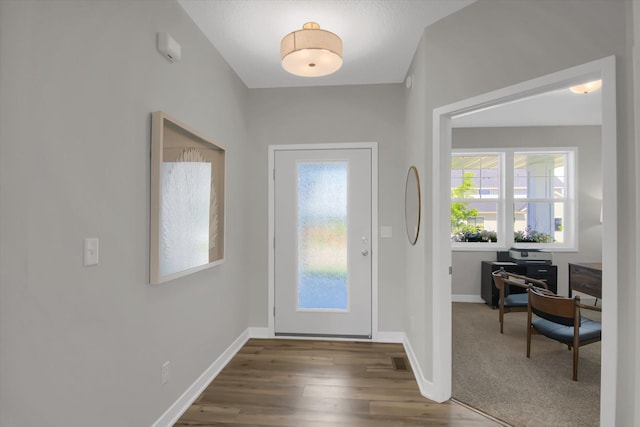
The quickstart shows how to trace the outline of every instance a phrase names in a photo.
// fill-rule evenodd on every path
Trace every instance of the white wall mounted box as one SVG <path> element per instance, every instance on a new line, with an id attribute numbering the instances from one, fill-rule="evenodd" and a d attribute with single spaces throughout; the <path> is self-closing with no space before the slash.
<path id="1" fill-rule="evenodd" d="M 172 63 L 181 61 L 181 47 L 168 33 L 164 32 L 158 32 L 158 50 Z"/>

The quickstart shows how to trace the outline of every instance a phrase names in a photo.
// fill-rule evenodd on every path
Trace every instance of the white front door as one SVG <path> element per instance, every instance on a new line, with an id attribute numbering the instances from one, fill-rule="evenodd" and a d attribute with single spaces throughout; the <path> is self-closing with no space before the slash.
<path id="1" fill-rule="evenodd" d="M 352 149 L 283 149 L 274 151 L 274 304 L 274 331 L 276 335 L 372 337 L 372 148 L 356 148 Z"/>

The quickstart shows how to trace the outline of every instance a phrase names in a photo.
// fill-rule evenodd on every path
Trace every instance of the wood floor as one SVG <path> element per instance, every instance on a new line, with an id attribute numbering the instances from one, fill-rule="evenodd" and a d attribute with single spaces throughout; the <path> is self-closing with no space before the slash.
<path id="1" fill-rule="evenodd" d="M 435 403 L 421 396 L 401 344 L 383 344 L 379 343 L 266 339 L 250 339 L 178 421 L 175 426 L 243 425 L 248 426 L 385 426 L 494 426 L 501 425 L 455 402 Z"/>

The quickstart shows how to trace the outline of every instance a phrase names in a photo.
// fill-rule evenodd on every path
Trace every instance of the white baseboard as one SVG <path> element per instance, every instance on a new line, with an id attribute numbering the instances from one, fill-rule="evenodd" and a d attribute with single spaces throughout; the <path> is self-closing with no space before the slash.
<path id="1" fill-rule="evenodd" d="M 270 338 L 269 335 L 269 329 L 266 327 L 249 327 L 248 330 L 249 338 L 259 338 L 263 339 Z"/>
<path id="2" fill-rule="evenodd" d="M 406 337 L 405 332 L 382 331 L 378 331 L 374 336 L 373 342 L 390 343 L 403 343 Z"/>
<path id="3" fill-rule="evenodd" d="M 166 427 L 173 426 L 184 412 L 188 409 L 195 400 L 222 370 L 242 347 L 247 342 L 250 337 L 250 330 L 255 328 L 249 328 L 242 333 L 205 371 L 174 403 L 151 427 Z"/>
<path id="4" fill-rule="evenodd" d="M 419 364 L 409 340 L 406 334 L 403 341 L 403 345 L 420 391 L 421 395 L 431 400 L 435 400 L 433 398 L 434 393 L 433 392 L 434 388 L 433 383 L 425 379 L 421 368 Z"/>
<path id="5" fill-rule="evenodd" d="M 368 341 L 386 343 L 403 343 L 405 336 L 405 332 L 385 331 L 379 331 L 373 335 L 373 339 L 336 338 L 336 337 L 323 338 L 323 339 L 339 341 Z M 267 339 L 271 338 L 280 339 L 297 339 L 306 340 L 310 338 L 303 336 L 298 337 L 294 336 L 278 336 L 274 337 L 270 335 L 268 327 L 250 327 L 248 330 L 248 338 Z"/>
<path id="6" fill-rule="evenodd" d="M 483 299 L 478 295 L 454 295 L 456 294 L 452 295 L 452 302 L 476 303 L 485 303 L 484 299 Z"/>
<path id="7" fill-rule="evenodd" d="M 402 343 L 409 362 L 411 366 L 414 376 L 419 388 L 421 395 L 433 401 L 434 389 L 433 383 L 425 379 L 421 368 L 414 351 L 405 332 L 379 332 L 377 336 L 376 342 Z"/>

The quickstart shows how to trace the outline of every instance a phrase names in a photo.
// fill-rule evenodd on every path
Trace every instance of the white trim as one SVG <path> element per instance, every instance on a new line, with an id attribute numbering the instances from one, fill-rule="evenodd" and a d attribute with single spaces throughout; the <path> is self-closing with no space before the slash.
<path id="1" fill-rule="evenodd" d="M 602 91 L 602 151 L 603 177 L 603 232 L 602 253 L 603 275 L 602 279 L 604 303 L 602 313 L 602 340 L 600 406 L 600 425 L 617 425 L 616 417 L 618 350 L 618 231 L 617 220 L 618 216 L 617 187 L 617 124 L 616 101 L 616 80 L 615 57 L 611 56 L 602 60 L 600 67 L 603 82 Z"/>
<path id="2" fill-rule="evenodd" d="M 376 338 L 373 342 L 386 343 L 404 343 L 407 335 L 403 332 L 383 331 L 379 331 Z"/>
<path id="3" fill-rule="evenodd" d="M 182 415 L 230 361 L 248 340 L 250 337 L 248 328 L 199 376 L 196 380 L 165 412 L 151 427 L 156 427 L 173 426 Z"/>
<path id="4" fill-rule="evenodd" d="M 434 109 L 433 124 L 433 156 L 432 160 L 433 182 L 432 224 L 431 228 L 433 235 L 431 242 L 432 260 L 432 273 L 430 279 L 432 295 L 432 328 L 433 344 L 432 377 L 433 400 L 440 402 L 448 400 L 451 396 L 452 325 L 451 282 L 452 256 L 450 234 L 450 185 L 451 129 L 451 119 L 443 114 L 438 115 Z M 444 160 L 448 166 L 442 168 L 440 163 Z"/>
<path id="5" fill-rule="evenodd" d="M 269 183 L 268 188 L 268 237 L 267 241 L 268 251 L 268 305 L 267 309 L 268 319 L 268 329 L 269 337 L 275 337 L 275 320 L 274 316 L 275 306 L 275 281 L 274 277 L 275 273 L 275 255 L 274 251 L 275 239 L 274 221 L 275 219 L 275 147 L 269 145 L 268 150 L 268 175 L 267 179 Z"/>
<path id="6" fill-rule="evenodd" d="M 497 242 L 451 242 L 451 251 L 502 251 L 514 248 L 541 249 L 556 252 L 577 252 L 579 247 L 578 242 L 579 238 L 577 225 L 579 216 L 578 177 L 577 159 L 579 154 L 577 146 L 556 146 L 552 147 L 499 147 L 467 148 L 451 149 L 451 156 L 484 157 L 497 157 L 500 165 L 499 173 L 500 187 L 498 197 L 482 199 L 470 197 L 450 198 L 450 203 L 493 203 L 497 206 L 496 215 L 496 224 Z M 515 155 L 541 154 L 553 154 L 565 156 L 566 162 L 565 166 L 567 180 L 565 186 L 566 193 L 564 197 L 526 197 L 516 198 L 514 192 L 514 181 Z M 564 240 L 561 244 L 557 242 L 547 243 L 519 243 L 514 241 L 515 225 L 513 221 L 507 221 L 506 218 L 514 218 L 514 202 L 523 203 L 534 203 L 538 202 L 551 204 L 558 203 L 564 203 Z M 553 238 L 553 229 L 549 233 Z"/>
<path id="7" fill-rule="evenodd" d="M 371 206 L 372 235 L 371 239 L 372 251 L 372 287 L 371 304 L 372 340 L 376 342 L 379 338 L 379 326 L 378 322 L 379 302 L 378 284 L 379 278 L 378 274 L 379 256 L 379 228 L 378 205 L 378 149 L 377 143 L 372 143 L 371 160 L 371 193 L 372 191 Z"/>
<path id="8" fill-rule="evenodd" d="M 615 55 L 604 58 L 434 109 L 433 114 L 433 130 L 432 163 L 434 184 L 432 190 L 434 199 L 431 229 L 434 233 L 432 241 L 433 265 L 432 276 L 428 279 L 432 282 L 433 320 L 433 380 L 434 394 L 438 399 L 449 398 L 451 394 L 451 301 L 449 267 L 451 256 L 451 246 L 447 231 L 450 219 L 448 210 L 450 170 L 451 136 L 451 118 L 559 88 L 569 86 L 587 78 L 599 78 L 603 79 L 602 94 L 602 164 L 607 173 L 603 175 L 603 202 L 604 210 L 602 259 L 603 267 L 603 301 L 607 302 L 603 307 L 602 361 L 600 419 L 601 425 L 616 425 L 617 359 L 618 348 L 617 301 L 617 160 Z"/>
<path id="9" fill-rule="evenodd" d="M 268 145 L 268 237 L 267 241 L 268 249 L 268 337 L 275 337 L 275 326 L 274 313 L 275 295 L 274 262 L 275 261 L 273 244 L 275 237 L 274 223 L 275 217 L 275 210 L 274 199 L 275 193 L 274 182 L 275 152 L 279 150 L 325 150 L 348 149 L 371 149 L 371 188 L 372 194 L 371 205 L 371 251 L 372 267 L 371 278 L 372 282 L 371 299 L 371 341 L 378 341 L 378 310 L 379 305 L 378 280 L 378 264 L 379 260 L 378 253 L 379 244 L 378 239 L 379 235 L 378 214 L 378 144 L 374 142 L 362 142 L 360 143 L 342 143 L 306 144 Z"/>
<path id="10" fill-rule="evenodd" d="M 248 331 L 249 338 L 264 339 L 266 339 L 270 337 L 269 335 L 269 331 L 268 327 L 250 327 L 249 326 Z"/>
<path id="11" fill-rule="evenodd" d="M 456 294 L 452 295 L 452 302 L 473 303 L 482 303 L 482 304 L 486 303 L 484 299 L 482 299 L 480 295 L 454 295 Z"/>
<path id="12" fill-rule="evenodd" d="M 633 46 L 632 50 L 633 64 L 633 77 L 634 95 L 633 108 L 634 124 L 635 170 L 636 170 L 635 189 L 640 188 L 640 174 L 637 172 L 640 167 L 640 2 L 632 1 L 633 23 Z M 638 197 L 636 190 L 635 211 L 636 234 L 635 245 L 635 271 L 633 272 L 636 284 L 635 291 L 636 295 L 635 308 L 636 318 L 634 332 L 635 330 L 635 388 L 635 402 L 640 396 L 640 338 L 638 334 L 640 327 L 640 289 L 637 285 L 639 281 L 640 263 L 640 228 L 637 224 L 640 224 L 640 197 Z M 633 419 L 629 420 L 631 425 L 640 425 L 640 405 L 633 405 L 634 409 Z"/>
<path id="13" fill-rule="evenodd" d="M 438 400 L 434 398 L 434 387 L 432 383 L 425 379 L 425 378 L 419 363 L 407 336 L 405 335 L 403 342 L 403 346 L 411 367 L 421 395 L 431 400 L 441 403 L 448 399 Z"/>
<path id="14" fill-rule="evenodd" d="M 635 120 L 635 151 L 636 189 L 640 187 L 640 174 L 637 172 L 640 166 L 640 2 L 632 1 L 633 15 L 633 28 L 634 34 L 633 51 L 633 66 L 634 104 L 633 109 Z M 640 329 L 640 293 L 640 289 L 636 286 L 635 290 L 636 294 L 635 310 L 636 316 L 635 335 L 636 339 L 635 352 L 635 390 L 636 402 L 640 395 L 640 337 L 637 336 Z M 640 247 L 638 243 L 640 240 L 640 228 L 637 224 L 640 224 L 640 197 L 636 196 L 636 203 L 635 208 L 636 216 L 636 233 L 635 246 L 636 258 L 634 276 L 637 284 L 640 268 Z M 633 425 L 640 425 L 640 405 L 634 405 L 634 419 L 630 420 Z"/>

